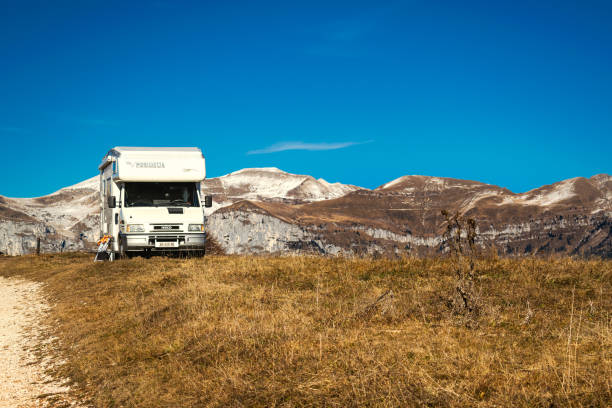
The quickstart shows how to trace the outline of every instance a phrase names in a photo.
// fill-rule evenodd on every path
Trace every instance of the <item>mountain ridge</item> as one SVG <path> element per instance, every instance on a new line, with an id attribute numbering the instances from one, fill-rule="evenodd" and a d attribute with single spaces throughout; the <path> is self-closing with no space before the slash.
<path id="1" fill-rule="evenodd" d="M 203 194 L 213 194 L 214 207 L 207 212 L 211 227 L 210 232 L 229 251 L 260 252 L 258 248 L 273 248 L 281 252 L 309 250 L 321 253 L 352 254 L 380 252 L 394 254 L 438 251 L 443 220 L 439 212 L 443 209 L 459 212 L 476 219 L 482 236 L 488 236 L 495 245 L 503 244 L 510 253 L 536 247 L 546 254 L 546 243 L 557 252 L 575 253 L 579 241 L 592 242 L 596 236 L 604 246 L 596 253 L 610 256 L 606 246 L 611 237 L 598 231 L 607 229 L 612 212 L 612 177 L 604 173 L 587 178 L 577 177 L 542 186 L 523 193 L 514 193 L 506 188 L 471 180 L 419 175 L 402 176 L 373 189 L 338 183 L 332 183 L 306 175 L 295 175 L 276 168 L 243 168 L 223 176 L 207 179 L 202 182 Z M 37 236 L 49 237 L 43 241 L 44 250 L 58 250 L 58 242 L 65 240 L 69 250 L 90 248 L 98 233 L 99 189 L 98 175 L 41 197 L 25 198 L 0 197 L 0 252 L 14 254 L 31 252 Z M 566 245 L 559 245 L 545 237 L 556 231 L 566 235 Z M 252 226 L 250 218 L 259 217 L 257 222 L 274 225 L 277 230 Z M 237 244 L 242 239 L 253 243 L 251 247 Z M 237 219 L 243 219 L 245 227 L 234 225 Z M 555 227 L 553 218 L 565 220 Z M 298 240 L 316 242 L 307 245 Z M 266 241 L 277 240 L 273 246 Z M 588 232 L 590 226 L 598 230 Z M 526 253 L 539 253 L 529 249 Z"/>

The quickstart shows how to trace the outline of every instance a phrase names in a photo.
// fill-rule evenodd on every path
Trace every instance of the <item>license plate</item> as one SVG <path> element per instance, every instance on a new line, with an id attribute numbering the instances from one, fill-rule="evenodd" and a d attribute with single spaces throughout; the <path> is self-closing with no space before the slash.
<path id="1" fill-rule="evenodd" d="M 172 241 L 168 242 L 157 242 L 155 243 L 155 247 L 164 247 L 162 248 L 171 247 L 178 247 L 178 242 Z"/>

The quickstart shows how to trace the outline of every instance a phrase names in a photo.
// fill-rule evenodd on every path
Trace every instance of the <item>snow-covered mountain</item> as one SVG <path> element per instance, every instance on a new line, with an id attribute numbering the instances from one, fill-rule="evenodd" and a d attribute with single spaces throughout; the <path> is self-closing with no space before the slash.
<path id="1" fill-rule="evenodd" d="M 65 250 L 75 250 L 91 247 L 98 238 L 99 196 L 99 176 L 94 176 L 79 183 L 66 187 L 46 196 L 31 198 L 12 198 L 0 196 L 0 253 L 11 254 L 20 254 L 30 252 L 35 246 L 37 236 L 42 238 L 43 250 L 53 251 L 59 249 L 61 242 L 65 241 Z M 218 209 L 242 200 L 301 203 L 337 198 L 360 188 L 339 183 L 329 183 L 322 179 L 315 179 L 311 176 L 291 174 L 275 168 L 255 168 L 240 170 L 221 177 L 206 179 L 202 184 L 203 194 L 214 194 L 213 207 L 206 210 L 208 215 Z"/>
<path id="2" fill-rule="evenodd" d="M 90 215 L 93 211 L 97 213 L 99 205 L 99 178 L 96 176 L 71 186 L 65 187 L 53 193 L 46 196 L 33 198 L 9 198 L 5 197 L 6 204 L 10 205 L 13 210 L 19 211 L 43 222 L 51 224 L 61 232 L 67 231 Z"/>
<path id="3" fill-rule="evenodd" d="M 398 255 L 433 254 L 442 250 L 445 221 L 441 210 L 457 211 L 474 219 L 477 224 L 479 245 L 496 248 L 499 253 L 514 256 L 529 254 L 564 254 L 612 256 L 612 177 L 602 174 L 588 178 L 576 178 L 541 187 L 525 193 L 516 194 L 504 188 L 473 181 L 423 176 L 403 176 L 374 190 L 358 189 L 339 198 L 297 205 L 261 202 L 239 202 L 215 212 L 209 220 L 219 242 L 230 253 L 306 251 L 318 253 L 351 255 L 380 253 Z"/>
<path id="4" fill-rule="evenodd" d="M 214 208 L 207 210 L 210 233 L 228 253 L 276 252 L 310 252 L 347 255 L 368 253 L 417 254 L 440 251 L 444 223 L 441 210 L 458 211 L 477 220 L 481 243 L 494 246 L 506 254 L 555 253 L 612 256 L 612 177 L 603 173 L 589 178 L 573 178 L 518 194 L 501 187 L 473 181 L 424 176 L 403 176 L 372 190 L 339 183 L 332 183 L 306 175 L 291 174 L 275 168 L 242 169 L 220 177 L 205 180 L 202 184 L 203 194 L 213 194 Z M 98 237 L 99 186 L 97 176 L 43 197 L 33 198 L 10 198 L 0 196 L 0 252 L 7 254 L 20 254 L 34 251 L 37 237 L 42 237 L 42 251 L 57 251 L 61 241 L 66 241 L 66 250 L 88 248 Z"/>
<path id="5" fill-rule="evenodd" d="M 338 198 L 361 188 L 355 186 L 338 183 L 330 183 L 323 179 L 316 179 L 311 176 L 291 174 L 274 167 L 267 168 L 246 168 L 220 177 L 207 179 L 202 184 L 202 190 L 204 194 L 212 194 L 214 198 L 213 210 L 230 205 L 235 202 L 243 200 L 277 202 L 293 203 L 293 204 Z"/>
<path id="6" fill-rule="evenodd" d="M 12 198 L 0 196 L 0 252 L 12 255 L 30 252 L 35 246 L 37 237 L 41 238 L 42 251 L 55 251 L 60 249 L 62 241 L 65 241 L 65 250 L 76 250 L 88 248 L 98 239 L 99 181 L 97 176 L 71 186 L 66 187 L 46 196 L 33 198 Z"/>
<path id="7" fill-rule="evenodd" d="M 588 179 L 581 177 L 572 178 L 534 189 L 524 193 L 514 193 L 507 189 L 475 181 L 461 180 L 449 178 L 421 176 L 417 175 L 403 176 L 381 186 L 373 190 L 383 193 L 402 195 L 407 198 L 418 202 L 423 194 L 432 195 L 440 193 L 447 197 L 458 196 L 465 197 L 464 201 L 458 205 L 460 212 L 465 212 L 475 207 L 484 205 L 532 207 L 550 208 L 554 206 L 571 204 L 580 205 L 594 205 L 594 212 L 612 209 L 612 177 L 606 174 L 599 174 Z"/>

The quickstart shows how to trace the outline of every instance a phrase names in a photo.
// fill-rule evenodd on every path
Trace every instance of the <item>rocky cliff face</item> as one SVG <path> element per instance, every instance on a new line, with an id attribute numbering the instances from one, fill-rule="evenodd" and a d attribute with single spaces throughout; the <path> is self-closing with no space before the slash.
<path id="1" fill-rule="evenodd" d="M 37 238 L 41 238 L 41 251 L 46 252 L 69 250 L 93 249 L 99 236 L 99 178 L 95 176 L 75 185 L 63 188 L 49 195 L 35 198 L 12 198 L 0 196 L 0 254 L 19 255 L 35 251 Z M 213 209 L 207 209 L 208 216 L 219 209 L 247 199 L 256 201 L 289 203 L 296 204 L 331 199 L 359 189 L 359 187 L 330 182 L 305 175 L 294 175 L 275 168 L 256 168 L 237 171 L 221 177 L 208 179 L 202 182 L 202 192 L 215 195 Z M 283 252 L 283 246 L 274 244 L 273 237 L 282 235 L 284 231 L 279 224 L 272 223 L 269 229 L 280 228 L 276 234 L 263 233 L 255 239 L 240 241 L 240 234 L 247 234 L 246 230 L 233 229 L 230 235 L 239 240 L 234 244 L 227 242 L 232 252 L 248 252 L 249 243 L 259 242 L 253 251 Z M 214 223 L 218 217 L 211 217 L 212 236 L 221 236 L 221 232 L 233 225 L 226 217 L 223 226 Z M 262 242 L 269 238 L 270 242 Z"/>
<path id="2" fill-rule="evenodd" d="M 98 178 L 94 177 L 73 186 L 67 187 L 47 196 L 35 198 L 11 198 L 0 196 L 0 253 L 8 255 L 18 255 L 35 252 L 37 244 L 37 239 L 41 239 L 41 252 L 53 252 L 88 249 L 93 247 L 94 243 L 98 238 Z"/>
<path id="3" fill-rule="evenodd" d="M 457 211 L 476 220 L 478 228 L 478 242 L 484 247 L 493 247 L 500 253 L 514 256 L 526 254 L 570 254 L 612 257 L 612 177 L 604 174 L 589 178 L 574 178 L 519 194 L 500 187 L 477 182 L 425 176 L 405 176 L 372 190 L 291 174 L 272 168 L 242 170 L 222 177 L 205 180 L 202 186 L 204 192 L 215 196 L 215 205 L 207 220 L 209 234 L 229 253 L 309 253 L 339 255 L 383 254 L 390 255 L 419 255 L 436 253 L 442 250 L 444 225 L 441 210 Z M 28 199 L 0 198 L 0 252 L 13 255 L 31 252 L 35 249 L 36 237 L 42 237 L 42 250 L 57 251 L 64 240 L 66 250 L 88 248 L 98 237 L 98 187 L 96 177 L 44 197 Z"/>
<path id="4" fill-rule="evenodd" d="M 216 212 L 210 217 L 211 232 L 230 253 L 245 251 L 244 246 L 251 241 L 250 252 L 283 252 L 294 251 L 333 254 L 355 255 L 380 253 L 390 255 L 419 255 L 436 253 L 442 251 L 444 224 L 441 210 L 455 211 L 475 219 L 478 227 L 478 242 L 483 247 L 494 247 L 499 253 L 509 255 L 538 254 L 552 254 L 612 256 L 612 178 L 607 175 L 599 175 L 588 179 L 580 178 L 570 179 L 521 194 L 515 194 L 506 189 L 477 182 L 422 176 L 406 176 L 386 184 L 374 190 L 358 189 L 335 199 L 298 204 L 264 202 L 254 203 L 239 202 Z M 252 213 L 258 213 L 257 222 L 241 223 L 242 217 L 252 217 Z M 261 244 L 265 242 L 275 242 L 271 248 Z"/>
<path id="5" fill-rule="evenodd" d="M 231 208 L 218 210 L 207 218 L 208 230 L 215 240 L 222 246 L 226 253 L 235 254 L 258 253 L 284 253 L 288 252 L 330 254 L 334 255 L 351 253 L 342 248 L 322 241 L 317 235 L 307 228 L 294 224 L 287 220 L 273 215 L 264 209 L 253 203 L 245 201 Z"/>

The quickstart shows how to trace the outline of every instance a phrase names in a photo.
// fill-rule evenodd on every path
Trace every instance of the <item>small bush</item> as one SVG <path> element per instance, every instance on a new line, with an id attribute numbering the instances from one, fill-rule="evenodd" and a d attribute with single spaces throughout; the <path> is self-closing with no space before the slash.
<path id="1" fill-rule="evenodd" d="M 447 227 L 444 234 L 446 246 L 448 250 L 455 277 L 454 290 L 449 302 L 451 308 L 454 314 L 461 317 L 462 322 L 469 326 L 476 325 L 482 309 L 482 299 L 475 286 L 475 268 L 478 251 L 475 243 L 476 235 L 476 220 L 460 216 L 458 212 L 452 215 L 443 209 L 442 214 L 446 218 Z"/>

